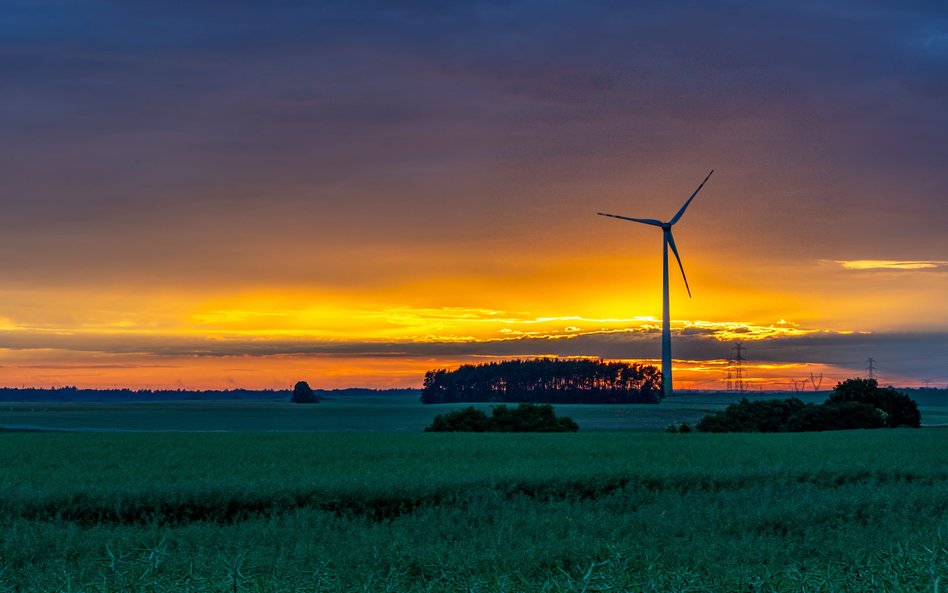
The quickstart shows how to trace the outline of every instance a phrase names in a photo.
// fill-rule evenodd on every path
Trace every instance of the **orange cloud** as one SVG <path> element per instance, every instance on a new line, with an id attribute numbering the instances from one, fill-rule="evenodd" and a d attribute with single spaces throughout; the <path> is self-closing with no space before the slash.
<path id="1" fill-rule="evenodd" d="M 948 267 L 948 261 L 934 260 L 834 260 L 832 261 L 845 269 L 854 270 L 877 270 L 881 269 L 890 270 L 927 270 Z"/>

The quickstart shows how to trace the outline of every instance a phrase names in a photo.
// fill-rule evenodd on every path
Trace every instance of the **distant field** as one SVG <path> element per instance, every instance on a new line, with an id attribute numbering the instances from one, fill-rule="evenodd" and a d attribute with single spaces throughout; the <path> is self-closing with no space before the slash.
<path id="1" fill-rule="evenodd" d="M 669 434 L 637 431 L 548 434 L 313 433 L 309 434 L 129 434 L 0 433 L 0 591 L 167 592 L 454 591 L 778 591 L 889 591 L 934 592 L 948 580 L 948 428 L 797 434 Z"/>
<path id="2" fill-rule="evenodd" d="M 13 430 L 129 431 L 286 431 L 290 432 L 371 431 L 418 432 L 431 423 L 433 416 L 465 406 L 461 404 L 422 405 L 415 396 L 358 396 L 346 398 L 329 398 L 316 405 L 300 405 L 277 401 L 192 401 L 145 403 L 55 403 L 37 402 L 0 404 L 0 429 Z M 556 405 L 557 412 L 573 417 L 583 430 L 660 430 L 672 422 L 685 421 L 694 424 L 710 411 L 718 410 L 740 399 L 735 394 L 722 393 L 677 395 L 658 405 Z M 931 425 L 948 424 L 948 402 L 941 397 L 922 400 L 923 423 Z M 822 402 L 826 394 L 800 394 L 804 401 Z M 481 408 L 488 408 L 490 404 L 475 404 Z"/>

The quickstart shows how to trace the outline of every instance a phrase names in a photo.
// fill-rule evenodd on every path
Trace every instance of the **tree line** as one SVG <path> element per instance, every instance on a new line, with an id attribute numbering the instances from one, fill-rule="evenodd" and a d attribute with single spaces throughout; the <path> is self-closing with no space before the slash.
<path id="1" fill-rule="evenodd" d="M 428 371 L 425 375 L 421 396 L 422 403 L 486 402 L 573 403 L 658 403 L 664 395 L 661 372 L 655 366 L 632 363 L 586 359 L 537 358 L 528 360 L 518 359 L 474 365 L 466 364 L 453 371 L 442 369 Z"/>
<path id="2" fill-rule="evenodd" d="M 87 402 L 156 401 L 215 400 L 245 400 L 276 401 L 292 399 L 293 389 L 250 389 L 238 388 L 222 390 L 166 389 L 94 388 L 79 388 L 75 386 L 45 388 L 31 387 L 0 387 L 0 402 L 53 402 L 58 401 Z M 310 389 L 317 399 L 324 397 L 394 396 L 398 397 L 417 396 L 419 390 L 406 388 L 381 389 L 359 388 L 344 388 L 342 389 Z"/>
<path id="3" fill-rule="evenodd" d="M 14 388 L 10 387 L 0 387 L 0 402 L 74 401 L 83 402 L 134 401 L 220 400 L 246 399 L 251 400 L 276 400 L 285 399 L 290 396 L 290 390 L 258 389 L 259 390 L 238 388 L 223 390 L 154 389 L 104 388 L 79 388 L 75 386 L 45 388 L 31 387 Z"/>

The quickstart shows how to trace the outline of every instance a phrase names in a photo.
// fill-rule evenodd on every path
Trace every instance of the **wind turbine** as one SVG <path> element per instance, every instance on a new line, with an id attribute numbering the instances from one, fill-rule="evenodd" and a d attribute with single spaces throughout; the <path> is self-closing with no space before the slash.
<path id="1" fill-rule="evenodd" d="M 688 199 L 674 217 L 667 222 L 651 219 L 634 218 L 599 212 L 598 215 L 610 217 L 660 227 L 663 232 L 663 319 L 662 342 L 662 371 L 664 393 L 667 396 L 672 394 L 672 363 L 669 307 L 668 252 L 670 247 L 677 261 L 682 274 L 689 297 L 691 299 L 691 293 L 679 254 L 672 233 L 672 228 L 680 219 L 689 205 L 713 173 L 713 169 Z"/>

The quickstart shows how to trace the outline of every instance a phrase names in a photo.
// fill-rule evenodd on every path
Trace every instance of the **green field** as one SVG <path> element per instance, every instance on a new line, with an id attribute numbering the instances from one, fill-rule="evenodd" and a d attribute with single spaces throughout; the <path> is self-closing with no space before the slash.
<path id="1" fill-rule="evenodd" d="M 348 399 L 327 399 L 317 405 L 299 405 L 286 402 L 262 401 L 167 402 L 147 403 L 22 403 L 0 405 L 0 428 L 13 429 L 91 431 L 223 431 L 234 432 L 287 431 L 291 432 L 384 431 L 420 432 L 430 423 L 435 415 L 463 407 L 459 404 L 422 405 L 416 398 L 396 397 L 357 397 Z M 574 417 L 584 429 L 660 429 L 677 420 L 697 421 L 709 410 L 722 407 L 714 402 L 685 404 L 639 405 L 557 405 L 556 412 Z M 476 404 L 481 408 L 488 408 L 490 404 Z"/>
<path id="2" fill-rule="evenodd" d="M 465 404 L 422 405 L 415 396 L 359 396 L 346 398 L 333 397 L 315 405 L 298 405 L 283 401 L 244 401 L 240 400 L 137 403 L 80 403 L 58 402 L 0 403 L 0 430 L 138 431 L 316 432 L 371 431 L 419 432 L 430 423 L 435 415 L 463 407 Z M 658 405 L 591 405 L 587 404 L 555 405 L 557 413 L 573 417 L 583 430 L 659 430 L 674 422 L 684 421 L 694 424 L 709 412 L 719 410 L 740 398 L 733 394 L 702 394 L 698 395 L 677 395 Z M 948 425 L 948 403 L 943 397 L 921 402 L 922 422 L 928 425 Z M 826 395 L 802 395 L 803 401 L 822 402 Z M 486 409 L 491 404 L 476 404 L 478 408 Z M 784 394 L 767 397 L 788 397 Z"/>
<path id="3" fill-rule="evenodd" d="M 303 433 L 239 434 L 161 433 L 5 433 L 0 448 L 0 591 L 864 591 L 936 591 L 948 581 L 948 434 L 944 428 L 799 434 L 669 434 L 637 431 L 560 434 Z"/>

